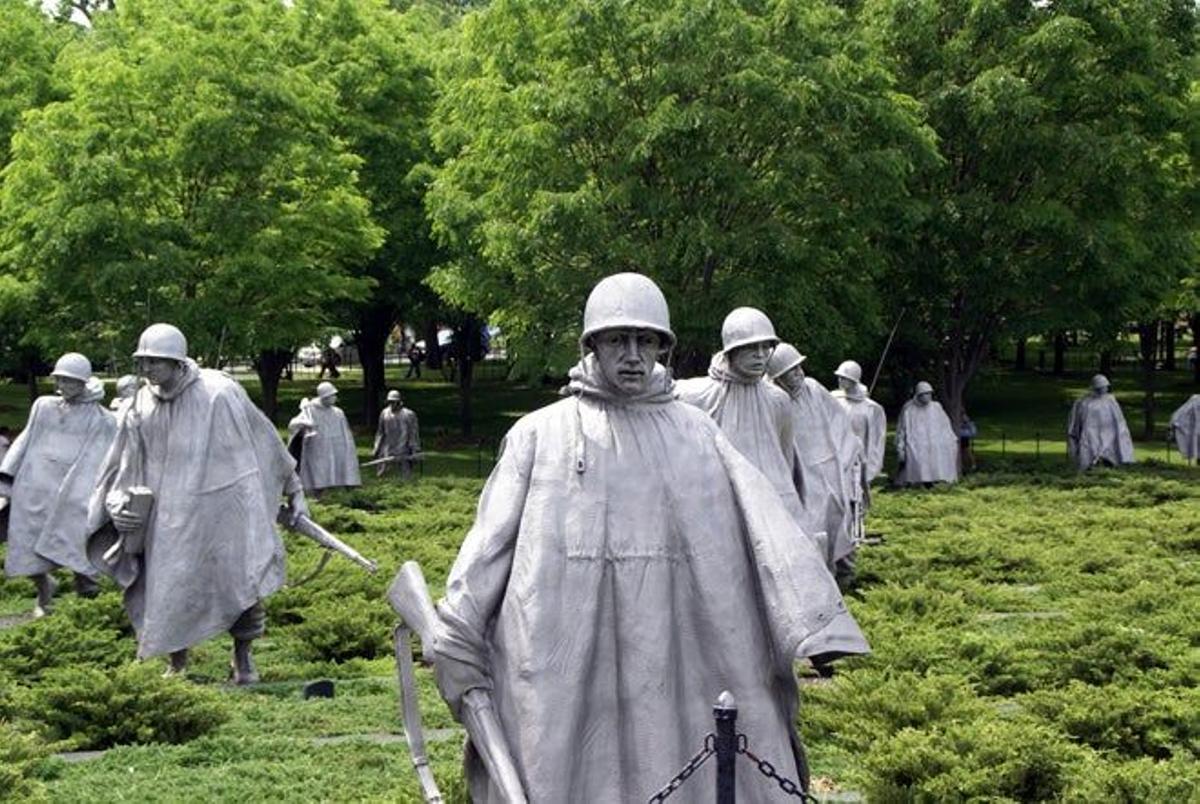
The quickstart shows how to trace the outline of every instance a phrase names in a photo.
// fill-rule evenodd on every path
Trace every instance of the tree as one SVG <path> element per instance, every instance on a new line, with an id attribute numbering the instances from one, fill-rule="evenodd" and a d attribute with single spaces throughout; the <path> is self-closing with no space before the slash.
<path id="1" fill-rule="evenodd" d="M 676 356 L 691 370 L 703 365 L 718 340 L 720 322 L 731 307 L 749 303 L 766 309 L 785 336 L 832 361 L 880 330 L 873 282 L 883 233 L 915 215 L 903 184 L 934 150 L 913 103 L 894 92 L 876 53 L 857 39 L 848 18 L 831 4 L 785 0 L 758 2 L 501 0 L 467 15 L 439 65 L 440 97 L 432 132 L 441 156 L 426 202 L 436 235 L 451 257 L 435 269 L 429 282 L 448 302 L 502 327 L 522 366 L 536 375 L 546 368 L 562 372 L 578 355 L 579 312 L 588 290 L 602 276 L 622 270 L 639 270 L 658 280 L 669 298 L 680 343 Z"/>
<path id="2" fill-rule="evenodd" d="M 424 188 L 421 178 L 409 176 L 413 167 L 432 158 L 426 125 L 434 97 L 428 55 L 419 44 L 435 24 L 418 10 L 400 14 L 380 0 L 296 0 L 290 14 L 296 62 L 315 80 L 326 80 L 334 86 L 338 111 L 334 131 L 362 161 L 358 184 L 371 203 L 371 217 L 384 233 L 383 245 L 370 259 L 347 267 L 354 275 L 371 278 L 375 289 L 369 297 L 351 305 L 346 313 L 364 370 L 364 421 L 377 420 L 384 391 L 384 359 L 387 340 L 403 309 L 410 313 L 433 296 L 422 282 L 434 259 L 422 203 Z"/>
<path id="3" fill-rule="evenodd" d="M 890 55 L 902 89 L 922 100 L 938 137 L 943 167 L 918 176 L 913 191 L 926 201 L 927 214 L 915 229 L 894 240 L 885 286 L 893 306 L 908 310 L 903 336 L 918 359 L 909 368 L 937 375 L 948 412 L 958 422 L 965 390 L 998 336 L 1073 329 L 1110 334 L 1162 300 L 1194 259 L 1193 143 L 1182 133 L 1198 107 L 1188 96 L 1188 61 L 1195 37 L 1195 7 L 1185 2 L 1058 0 L 1048 3 L 970 0 L 866 0 L 861 12 L 864 33 Z"/>
<path id="4" fill-rule="evenodd" d="M 286 6 L 269 0 L 255 2 L 188 0 L 173 4 L 128 0 L 112 12 L 97 16 L 94 29 L 58 60 L 69 98 L 28 114 L 15 139 L 0 198 L 0 269 L 34 288 L 41 307 L 31 339 L 87 352 L 127 355 L 139 330 L 153 321 L 170 320 L 189 334 L 193 353 L 215 366 L 228 355 L 254 355 L 263 388 L 264 408 L 273 417 L 279 373 L 291 352 L 328 322 L 332 302 L 366 297 L 371 280 L 349 276 L 345 266 L 367 261 L 381 240 L 354 176 L 359 163 L 333 132 L 337 103 L 329 87 L 289 67 L 279 32 L 285 29 Z"/>

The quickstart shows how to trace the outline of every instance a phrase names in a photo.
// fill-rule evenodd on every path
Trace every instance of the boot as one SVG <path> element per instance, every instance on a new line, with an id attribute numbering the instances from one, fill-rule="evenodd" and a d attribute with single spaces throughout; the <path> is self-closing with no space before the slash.
<path id="1" fill-rule="evenodd" d="M 169 653 L 169 664 L 168 668 L 163 675 L 164 678 L 176 676 L 185 676 L 189 657 L 187 648 Z"/>
<path id="2" fill-rule="evenodd" d="M 35 606 L 33 612 L 34 618 L 41 618 L 50 613 L 52 606 L 52 599 L 59 586 L 50 573 L 43 573 L 32 577 L 37 592 Z"/>
<path id="3" fill-rule="evenodd" d="M 251 648 L 253 640 L 235 639 L 234 642 L 233 659 L 231 663 L 231 681 L 236 685 L 240 686 L 258 683 L 259 677 L 253 659 Z"/>
<path id="4" fill-rule="evenodd" d="M 81 573 L 74 573 L 73 580 L 73 587 L 75 592 L 79 597 L 88 598 L 95 598 L 99 593 L 99 584 L 97 580 Z"/>

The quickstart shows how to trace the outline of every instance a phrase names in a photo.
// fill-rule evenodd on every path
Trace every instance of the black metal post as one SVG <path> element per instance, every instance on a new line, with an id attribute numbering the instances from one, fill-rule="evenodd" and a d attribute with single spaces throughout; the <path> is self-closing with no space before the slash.
<path id="1" fill-rule="evenodd" d="M 1002 457 L 1006 456 L 1006 434 L 1002 429 L 1001 433 L 1002 447 Z"/>
<path id="2" fill-rule="evenodd" d="M 716 737 L 715 742 L 717 764 L 716 769 L 716 804 L 735 804 L 735 765 L 737 745 L 736 729 L 737 709 L 735 699 L 729 691 L 723 691 L 718 698 L 713 710 L 714 714 Z"/>
<path id="3" fill-rule="evenodd" d="M 1034 438 L 1036 438 L 1035 455 L 1036 458 L 1040 459 L 1040 439 L 1041 435 L 1039 431 Z"/>

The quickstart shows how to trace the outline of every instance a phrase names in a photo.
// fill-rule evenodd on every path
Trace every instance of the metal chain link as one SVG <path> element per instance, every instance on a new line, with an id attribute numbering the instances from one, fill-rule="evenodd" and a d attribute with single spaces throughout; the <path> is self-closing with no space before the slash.
<path id="1" fill-rule="evenodd" d="M 789 779 L 778 774 L 774 766 L 769 762 L 760 758 L 749 750 L 746 735 L 738 733 L 737 753 L 746 755 L 751 761 L 755 763 L 759 772 L 768 778 L 774 780 L 787 795 L 799 798 L 809 804 L 818 804 L 818 800 Z"/>
<path id="2" fill-rule="evenodd" d="M 705 736 L 703 748 L 687 762 L 681 771 L 648 800 L 648 804 L 657 804 L 664 801 L 676 790 L 710 757 L 716 753 L 715 744 L 715 736 L 712 732 Z"/>

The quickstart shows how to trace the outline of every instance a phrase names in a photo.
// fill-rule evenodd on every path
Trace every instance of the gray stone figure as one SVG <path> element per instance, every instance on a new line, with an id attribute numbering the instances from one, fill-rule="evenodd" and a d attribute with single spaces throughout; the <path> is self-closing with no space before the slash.
<path id="1" fill-rule="evenodd" d="M 823 561 L 759 471 L 731 445 L 713 419 L 673 398 L 670 373 L 656 361 L 674 342 L 665 298 L 653 282 L 639 274 L 617 274 L 599 282 L 587 301 L 581 345 L 586 354 L 570 373 L 569 397 L 523 417 L 510 430 L 479 502 L 477 517 L 451 570 L 426 649 L 443 695 L 459 718 L 471 703 L 494 708 L 502 733 L 482 751 L 509 755 L 530 802 L 645 801 L 676 774 L 712 729 L 711 703 L 724 688 L 738 697 L 739 725 L 756 751 L 793 779 L 805 769 L 795 729 L 797 693 L 792 659 L 819 651 L 858 653 L 869 650 Z M 473 742 L 467 746 L 466 769 L 473 802 L 498 802 L 500 794 Z M 767 801 L 774 795 L 764 781 L 746 772 L 738 777 L 738 801 Z"/>
<path id="2" fill-rule="evenodd" d="M 831 393 L 846 411 L 849 417 L 851 430 L 858 438 L 862 447 L 851 473 L 857 480 L 857 493 L 852 496 L 852 506 L 856 520 L 852 527 L 857 539 L 865 537 L 865 518 L 870 506 L 870 484 L 882 471 L 885 453 L 887 425 L 886 414 L 882 406 L 870 399 L 867 387 L 861 382 L 862 370 L 860 365 L 851 359 L 840 364 L 835 372 L 839 387 Z"/>
<path id="3" fill-rule="evenodd" d="M 1116 466 L 1136 462 L 1131 436 L 1119 404 L 1112 395 L 1110 383 L 1104 375 L 1097 374 L 1091 380 L 1091 392 L 1075 402 L 1070 413 L 1067 429 L 1068 454 L 1080 471 L 1085 471 L 1097 464 Z"/>
<path id="4" fill-rule="evenodd" d="M 361 479 L 353 434 L 343 411 L 336 406 L 337 390 L 331 381 L 318 383 L 316 398 L 302 400 L 299 414 L 290 421 L 288 427 L 290 437 L 303 439 L 299 467 L 299 476 L 306 492 L 315 495 L 328 488 L 361 486 Z"/>
<path id="5" fill-rule="evenodd" d="M 382 477 L 392 465 L 397 468 L 403 478 L 407 479 L 411 476 L 413 463 L 421 452 L 418 420 L 416 414 L 410 409 L 404 406 L 401 393 L 394 389 L 387 393 L 387 405 L 380 415 L 373 451 L 373 459 L 393 459 L 378 464 L 377 475 Z"/>
<path id="6" fill-rule="evenodd" d="M 86 557 L 88 497 L 95 485 L 102 461 L 113 440 L 116 429 L 115 417 L 101 405 L 105 393 L 101 382 L 93 376 L 89 360 L 80 353 L 66 353 L 58 359 L 52 373 L 58 395 L 38 397 L 30 411 L 28 423 L 0 463 L 0 483 L 10 500 L 7 553 L 4 568 L 8 577 L 29 576 L 37 587 L 36 618 L 48 613 L 56 585 L 50 573 L 61 566 L 73 571 L 76 592 L 89 596 L 97 593 L 96 572 Z"/>
<path id="7" fill-rule="evenodd" d="M 1169 437 L 1173 438 L 1180 452 L 1187 461 L 1200 460 L 1200 394 L 1193 394 L 1190 399 L 1174 412 L 1170 420 L 1170 428 Z"/>
<path id="8" fill-rule="evenodd" d="M 794 453 L 791 401 L 786 393 L 765 378 L 768 359 L 779 340 L 768 317 L 756 308 L 740 307 L 730 312 L 722 324 L 723 349 L 712 357 L 707 376 L 675 382 L 675 394 L 678 399 L 701 409 L 716 421 L 732 444 L 765 475 L 788 509 L 814 538 L 822 529 L 820 516 L 804 509 L 797 486 L 800 481 Z"/>
<path id="9" fill-rule="evenodd" d="M 789 395 L 792 403 L 794 445 L 802 477 L 803 503 L 806 510 L 816 510 L 821 516 L 821 529 L 826 532 L 828 548 L 827 558 L 840 582 L 848 582 L 852 575 L 855 544 L 851 537 L 850 520 L 853 479 L 848 467 L 857 463 L 861 446 L 851 430 L 846 413 L 829 392 L 815 380 L 805 376 L 802 363 L 807 358 L 789 343 L 780 343 L 771 355 L 767 371 L 772 380 Z"/>
<path id="10" fill-rule="evenodd" d="M 941 405 L 932 399 L 933 389 L 929 382 L 917 382 L 913 398 L 905 403 L 898 418 L 896 432 L 896 446 L 899 468 L 896 482 L 901 485 L 930 484 L 938 482 L 955 483 L 958 478 L 958 435 Z"/>
<path id="11" fill-rule="evenodd" d="M 118 433 L 90 502 L 88 554 L 94 566 L 113 576 L 124 589 L 126 608 L 137 634 L 139 658 L 170 654 L 170 672 L 184 672 L 189 647 L 227 630 L 234 638 L 232 681 L 244 685 L 257 680 L 250 643 L 265 631 L 263 599 L 281 587 L 285 579 L 284 548 L 275 526 L 282 495 L 288 495 L 288 512 L 293 523 L 309 513 L 294 463 L 274 427 L 237 382 L 218 371 L 200 368 L 187 354 L 187 340 L 178 328 L 160 322 L 142 332 L 134 357 L 145 382 L 119 419 Z M 150 503 L 145 514 L 139 501 Z"/>
<path id="12" fill-rule="evenodd" d="M 115 388 L 115 395 L 110 404 L 110 409 L 115 412 L 119 412 L 126 404 L 130 400 L 133 398 L 137 391 L 139 382 L 136 375 L 123 375 L 117 380 Z"/>

